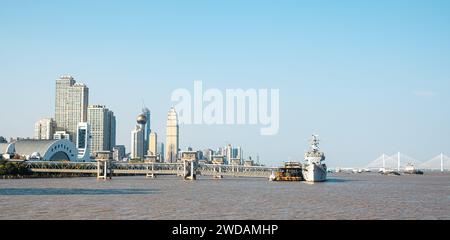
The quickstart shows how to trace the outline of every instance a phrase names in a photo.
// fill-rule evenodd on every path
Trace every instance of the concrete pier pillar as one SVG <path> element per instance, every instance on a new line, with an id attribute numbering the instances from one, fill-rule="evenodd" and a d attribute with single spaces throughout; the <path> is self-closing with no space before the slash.
<path id="1" fill-rule="evenodd" d="M 183 161 L 183 177 L 186 178 L 187 174 L 187 162 L 185 161 Z"/>
<path id="2" fill-rule="evenodd" d="M 197 152 L 194 152 L 189 151 L 185 152 L 182 152 L 181 157 L 182 162 L 183 160 L 183 178 L 186 180 L 196 180 L 197 170 L 197 160 L 198 162 L 197 156 Z"/>
<path id="3" fill-rule="evenodd" d="M 217 169 L 216 171 L 216 166 L 214 166 L 214 173 L 213 178 L 216 179 L 222 179 L 223 177 L 221 173 L 222 173 L 222 170 L 221 165 L 217 165 Z"/>
<path id="4" fill-rule="evenodd" d="M 155 170 L 154 165 L 154 163 L 149 164 L 151 165 L 151 170 L 150 171 L 150 167 L 148 164 L 147 167 L 147 172 L 146 177 L 149 178 L 156 178 Z"/>
<path id="5" fill-rule="evenodd" d="M 105 152 L 99 152 L 98 151 L 96 160 L 97 162 L 97 179 L 104 179 L 104 180 L 108 179 L 112 179 L 112 159 L 111 152 L 107 151 Z"/>
<path id="6" fill-rule="evenodd" d="M 191 171 L 190 169 L 191 176 L 191 178 L 193 181 L 196 174 L 194 171 L 194 168 L 195 162 L 191 162 L 190 166 L 191 164 Z"/>
<path id="7" fill-rule="evenodd" d="M 196 180 L 196 161 L 194 160 L 184 160 L 183 163 L 184 168 L 183 171 L 183 176 L 185 180 Z"/>
<path id="8" fill-rule="evenodd" d="M 97 179 L 112 179 L 112 167 L 111 169 L 112 164 L 110 160 L 105 160 L 101 159 L 103 160 L 97 160 Z"/>

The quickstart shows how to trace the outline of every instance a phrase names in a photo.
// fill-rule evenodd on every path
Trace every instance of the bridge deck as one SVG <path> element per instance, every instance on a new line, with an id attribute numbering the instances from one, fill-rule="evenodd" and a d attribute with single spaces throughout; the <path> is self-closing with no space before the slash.
<path id="1" fill-rule="evenodd" d="M 197 175 L 206 176 L 220 176 L 240 177 L 263 178 L 268 178 L 275 168 L 271 168 L 260 166 L 242 166 L 224 165 L 202 164 L 196 167 Z M 183 163 L 147 163 L 143 164 L 139 163 L 113 163 L 111 170 L 113 174 L 130 175 L 181 175 L 183 172 Z M 85 163 L 58 162 L 28 161 L 26 166 L 33 172 L 40 173 L 68 173 L 91 174 L 97 174 L 97 162 Z"/>

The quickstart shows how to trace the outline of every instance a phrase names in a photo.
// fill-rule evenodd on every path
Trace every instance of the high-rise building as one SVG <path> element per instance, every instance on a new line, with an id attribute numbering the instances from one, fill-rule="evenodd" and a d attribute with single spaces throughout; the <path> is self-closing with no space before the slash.
<path id="1" fill-rule="evenodd" d="M 228 144 L 225 149 L 226 149 L 225 152 L 226 150 L 225 154 L 226 162 L 229 163 L 230 163 L 231 159 L 232 157 L 233 159 L 232 152 L 232 148 L 231 144 Z"/>
<path id="2" fill-rule="evenodd" d="M 147 155 L 151 155 L 152 156 L 157 155 L 158 151 L 157 153 L 157 134 L 155 132 L 151 132 L 150 137 L 149 145 L 149 149 Z"/>
<path id="3" fill-rule="evenodd" d="M 206 161 L 211 162 L 212 158 L 211 160 L 211 156 L 215 155 L 214 154 L 213 150 L 209 149 L 204 149 L 203 152 L 203 159 L 208 160 Z"/>
<path id="4" fill-rule="evenodd" d="M 116 125 L 114 113 L 104 106 L 102 105 L 92 105 L 88 107 L 88 118 L 87 122 L 89 123 L 91 130 L 91 141 L 90 145 L 91 149 L 91 152 L 95 155 L 96 152 L 108 151 L 112 151 L 112 149 L 116 143 Z"/>
<path id="5" fill-rule="evenodd" d="M 144 158 L 146 146 L 145 145 L 145 126 L 147 123 L 147 118 L 144 114 L 140 114 L 137 118 L 137 124 L 132 132 L 131 143 L 131 158 L 134 159 L 142 159 Z"/>
<path id="6" fill-rule="evenodd" d="M 179 129 L 177 115 L 176 111 L 174 107 L 173 107 L 169 110 L 168 115 L 166 127 L 166 143 L 165 147 L 166 149 L 166 153 L 165 162 L 172 163 L 172 162 L 176 162 L 178 158 L 179 146 Z"/>
<path id="7" fill-rule="evenodd" d="M 34 139 L 41 140 L 49 140 L 53 139 L 53 135 L 54 135 L 56 128 L 56 123 L 54 119 L 50 118 L 44 118 L 35 123 L 35 130 Z"/>
<path id="8" fill-rule="evenodd" d="M 76 142 L 76 136 L 77 124 L 80 122 L 87 122 L 87 112 L 89 97 L 89 90 L 87 86 L 81 83 L 76 83 L 73 77 L 68 75 L 66 76 L 62 76 L 56 80 L 55 112 L 55 118 L 57 131 L 66 131 L 69 135 L 72 142 Z"/>
<path id="9" fill-rule="evenodd" d="M 221 155 L 225 156 L 226 154 L 226 150 L 225 152 L 224 148 L 220 147 L 218 148 L 217 149 L 214 155 Z"/>
<path id="10" fill-rule="evenodd" d="M 110 131 L 110 138 L 109 143 L 110 149 L 111 151 L 113 147 L 116 146 L 116 118 L 113 112 L 111 111 L 108 112 L 109 116 L 109 120 L 110 126 L 109 126 L 111 130 Z"/>
<path id="11" fill-rule="evenodd" d="M 162 142 L 160 142 L 159 145 L 159 149 L 158 151 L 160 155 L 160 162 L 165 162 L 165 144 Z"/>
<path id="12" fill-rule="evenodd" d="M 77 126 L 77 136 L 76 147 L 78 150 L 78 155 L 77 157 L 78 161 L 86 162 L 90 161 L 90 137 L 91 139 L 90 131 L 90 125 L 86 122 L 79 122 Z"/>
<path id="13" fill-rule="evenodd" d="M 197 152 L 197 159 L 202 160 L 204 159 L 203 152 L 204 151 L 199 150 L 195 151 Z"/>
<path id="14" fill-rule="evenodd" d="M 150 145 L 149 146 L 150 142 L 151 126 L 150 122 L 151 118 L 151 114 L 149 109 L 145 107 L 142 110 L 142 116 L 143 114 L 146 118 L 146 121 L 144 131 L 144 152 L 147 153 L 149 149 Z"/>
<path id="15" fill-rule="evenodd" d="M 125 146 L 123 145 L 118 145 L 113 147 L 113 160 L 118 161 L 122 161 L 125 156 L 126 152 Z"/>
<path id="16" fill-rule="evenodd" d="M 132 131 L 131 148 L 131 159 L 142 159 L 144 156 L 144 129 L 140 128 L 142 127 L 138 125 L 136 125 L 134 130 Z"/>

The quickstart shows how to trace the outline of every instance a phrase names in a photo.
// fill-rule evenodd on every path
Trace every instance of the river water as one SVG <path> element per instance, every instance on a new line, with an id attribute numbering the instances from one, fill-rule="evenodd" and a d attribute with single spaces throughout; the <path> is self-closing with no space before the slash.
<path id="1" fill-rule="evenodd" d="M 276 220 L 287 219 L 450 219 L 450 175 L 436 174 L 393 176 L 384 176 L 373 173 L 361 174 L 350 174 L 341 173 L 330 175 L 328 182 L 311 184 L 303 182 L 270 182 L 264 179 L 225 178 L 221 180 L 214 180 L 205 177 L 193 182 L 181 180 L 174 176 L 161 176 L 155 179 L 148 179 L 143 176 L 129 177 L 116 177 L 107 181 L 90 178 L 36 179 L 0 180 L 0 219 L 215 219 L 272 219 Z"/>

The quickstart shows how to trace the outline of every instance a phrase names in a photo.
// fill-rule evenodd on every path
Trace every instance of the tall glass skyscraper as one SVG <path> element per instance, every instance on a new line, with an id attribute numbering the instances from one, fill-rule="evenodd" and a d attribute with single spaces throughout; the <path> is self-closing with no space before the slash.
<path id="1" fill-rule="evenodd" d="M 146 122 L 144 130 L 143 128 L 144 134 L 144 152 L 146 155 L 149 149 L 150 140 L 151 128 L 150 119 L 151 121 L 151 114 L 149 109 L 145 107 L 142 109 L 142 113 L 146 118 Z"/>

